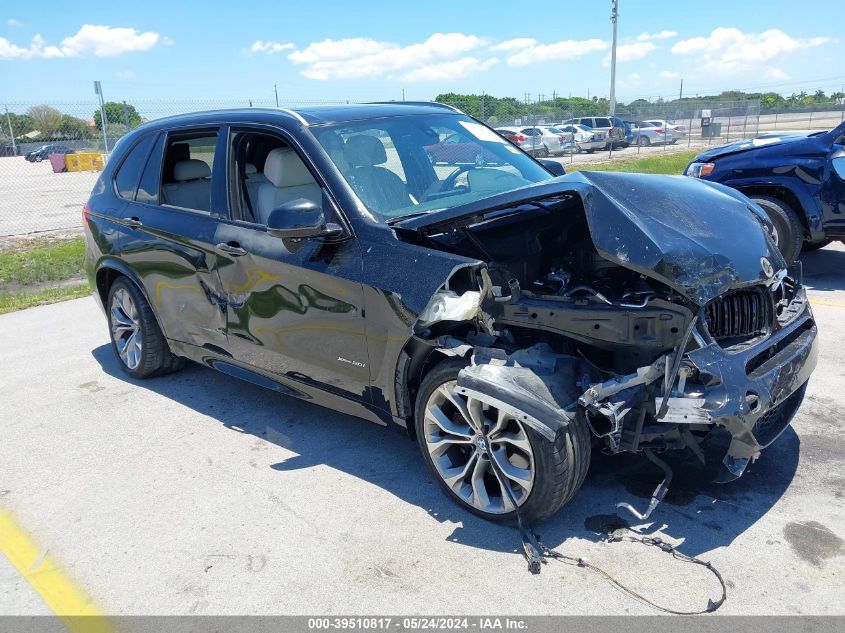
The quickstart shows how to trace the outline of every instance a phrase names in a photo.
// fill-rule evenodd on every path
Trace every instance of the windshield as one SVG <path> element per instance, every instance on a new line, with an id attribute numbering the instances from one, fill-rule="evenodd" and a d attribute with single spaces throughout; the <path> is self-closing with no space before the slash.
<path id="1" fill-rule="evenodd" d="M 362 203 L 379 219 L 384 220 L 446 209 L 553 178 L 549 172 L 503 137 L 468 117 L 448 114 L 394 117 L 315 127 L 310 129 Z"/>

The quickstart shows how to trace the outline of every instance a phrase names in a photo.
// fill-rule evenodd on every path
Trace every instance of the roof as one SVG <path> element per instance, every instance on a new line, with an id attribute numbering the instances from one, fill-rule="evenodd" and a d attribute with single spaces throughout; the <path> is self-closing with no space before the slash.
<path id="1" fill-rule="evenodd" d="M 304 125 L 316 125 L 373 118 L 411 115 L 459 113 L 459 110 L 448 105 L 434 102 L 400 102 L 395 102 L 309 106 L 291 110 L 280 108 L 245 108 L 207 111 L 184 114 L 154 120 L 142 126 L 145 130 L 171 126 L 175 123 L 190 125 L 201 125 L 225 122 L 269 122 L 281 116 L 289 120 L 295 120 Z"/>

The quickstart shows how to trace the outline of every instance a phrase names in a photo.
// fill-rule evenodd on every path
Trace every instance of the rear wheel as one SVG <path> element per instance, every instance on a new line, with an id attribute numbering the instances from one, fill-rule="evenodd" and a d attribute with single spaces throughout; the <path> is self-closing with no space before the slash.
<path id="1" fill-rule="evenodd" d="M 144 378 L 179 370 L 183 365 L 183 360 L 171 353 L 167 342 L 146 299 L 137 287 L 125 277 L 120 277 L 112 285 L 109 292 L 107 304 L 107 314 L 113 350 L 125 372 L 135 378 Z"/>
<path id="2" fill-rule="evenodd" d="M 638 145 L 644 147 L 649 146 L 650 144 L 650 140 L 649 138 L 644 136 L 640 136 L 638 140 Z"/>
<path id="3" fill-rule="evenodd" d="M 491 521 L 508 522 L 515 519 L 514 507 L 503 486 L 508 486 L 523 518 L 530 523 L 548 518 L 572 498 L 580 487 L 586 474 L 590 457 L 589 433 L 583 421 L 577 420 L 557 432 L 553 443 L 510 415 L 478 400 L 459 394 L 456 390 L 457 374 L 467 363 L 457 359 L 442 362 L 427 375 L 418 392 L 415 417 L 416 434 L 425 461 L 446 494 L 463 508 Z M 491 464 L 493 459 L 504 476 L 503 482 Z M 478 431 L 482 424 L 489 446 Z"/>
<path id="4" fill-rule="evenodd" d="M 803 229 L 796 212 L 787 204 L 779 199 L 762 195 L 753 195 L 750 199 L 763 209 L 771 221 L 774 227 L 772 237 L 787 262 L 791 263 L 796 260 L 801 251 L 803 240 Z"/>

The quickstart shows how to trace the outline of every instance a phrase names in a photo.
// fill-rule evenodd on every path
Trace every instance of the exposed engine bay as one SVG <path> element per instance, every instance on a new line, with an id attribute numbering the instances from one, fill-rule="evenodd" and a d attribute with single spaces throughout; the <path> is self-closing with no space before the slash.
<path id="1" fill-rule="evenodd" d="M 607 453 L 690 449 L 703 461 L 699 444 L 710 432 L 728 432 L 730 442 L 719 481 L 735 479 L 787 426 L 799 405 L 815 362 L 815 325 L 800 280 L 800 264 L 788 268 L 766 233 L 765 224 L 742 197 L 714 191 L 698 200 L 723 205 L 754 243 L 733 244 L 716 218 L 688 217 L 693 201 L 685 200 L 670 186 L 661 192 L 640 191 L 640 203 L 649 205 L 646 213 L 634 213 L 614 195 L 614 187 L 630 188 L 631 182 L 609 179 L 601 189 L 595 186 L 598 175 L 576 176 L 594 186 L 580 187 L 432 223 L 398 228 L 401 239 L 474 259 L 481 263 L 456 269 L 414 322 L 414 336 L 432 343 L 444 354 L 471 357 L 472 363 L 458 377 L 458 387 L 508 410 L 539 432 L 552 438 L 557 424 L 585 423 Z"/>

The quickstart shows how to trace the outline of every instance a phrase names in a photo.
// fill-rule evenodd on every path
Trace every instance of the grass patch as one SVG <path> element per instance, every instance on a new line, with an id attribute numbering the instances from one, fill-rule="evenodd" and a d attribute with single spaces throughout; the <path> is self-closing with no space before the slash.
<path id="1" fill-rule="evenodd" d="M 86 282 L 76 285 L 42 289 L 36 291 L 0 292 L 0 314 L 56 302 L 88 296 L 91 292 L 89 284 Z"/>
<path id="2" fill-rule="evenodd" d="M 82 237 L 60 239 L 20 240 L 7 247 L 0 249 L 0 314 L 46 304 L 85 296 L 90 293 L 90 284 L 78 278 L 83 277 L 84 242 Z"/>
<path id="3" fill-rule="evenodd" d="M 618 171 L 636 173 L 663 174 L 682 174 L 687 165 L 701 150 L 690 151 L 660 155 L 653 154 L 638 158 L 625 158 L 615 159 L 606 163 L 593 164 L 565 165 L 567 171 L 582 170 L 605 171 Z"/>
<path id="4" fill-rule="evenodd" d="M 0 292 L 25 286 L 69 279 L 83 276 L 84 241 L 82 237 L 48 241 L 42 240 L 35 240 L 31 242 L 22 242 L 12 247 L 0 250 Z"/>

